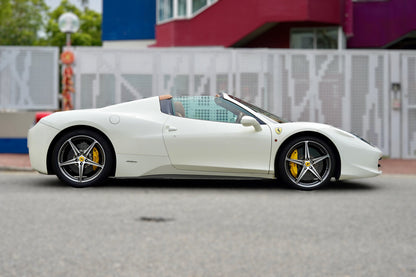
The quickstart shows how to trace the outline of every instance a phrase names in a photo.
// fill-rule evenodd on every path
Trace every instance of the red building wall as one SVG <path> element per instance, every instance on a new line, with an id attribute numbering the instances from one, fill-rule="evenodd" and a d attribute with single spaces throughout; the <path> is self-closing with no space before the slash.
<path id="1" fill-rule="evenodd" d="M 246 43 L 241 45 L 242 47 L 253 48 L 290 48 L 290 32 L 292 28 L 315 27 L 331 26 L 331 24 L 320 23 L 312 22 L 285 22 L 278 24 L 274 27 L 258 36 Z"/>
<path id="2" fill-rule="evenodd" d="M 270 42 L 277 47 L 289 47 L 289 26 L 293 26 L 290 22 L 295 23 L 299 26 L 327 25 L 342 25 L 344 20 L 344 0 L 260 0 L 220 0 L 201 13 L 191 19 L 175 20 L 156 26 L 156 46 L 164 47 L 175 46 L 219 46 L 230 47 L 235 45 L 259 47 L 264 44 L 271 48 Z M 261 33 L 255 32 L 263 27 L 264 31 Z M 285 39 L 280 31 L 287 35 Z"/>
<path id="3" fill-rule="evenodd" d="M 354 3 L 354 36 L 348 40 L 348 48 L 374 48 L 385 47 L 411 32 L 416 30 L 416 19 L 415 15 L 416 9 L 416 0 L 389 0 L 391 1 L 375 2 L 358 2 Z"/>

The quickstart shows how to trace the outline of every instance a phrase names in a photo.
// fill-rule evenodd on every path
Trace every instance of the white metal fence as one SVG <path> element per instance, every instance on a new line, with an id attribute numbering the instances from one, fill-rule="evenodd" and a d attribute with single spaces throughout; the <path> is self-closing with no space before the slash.
<path id="1" fill-rule="evenodd" d="M 411 53 L 402 54 L 401 57 L 402 70 L 401 72 L 402 78 L 401 82 L 402 86 L 402 94 L 403 92 L 402 101 L 403 105 L 401 110 L 402 130 L 402 134 L 403 138 L 402 143 L 402 158 L 416 158 L 416 50 Z"/>
<path id="2" fill-rule="evenodd" d="M 364 137 L 382 149 L 385 155 L 398 158 L 416 158 L 416 52 L 339 50 L 333 51 L 317 51 L 204 48 L 182 48 L 131 50 L 120 50 L 78 47 L 74 49 L 76 59 L 74 67 L 75 75 L 75 87 L 74 104 L 77 109 L 99 107 L 121 102 L 162 94 L 183 95 L 214 95 L 221 91 L 226 91 L 293 121 L 313 121 L 331 124 Z M 56 109 L 58 105 L 58 50 L 54 48 L 16 47 L 0 47 L 0 109 Z"/>
<path id="3" fill-rule="evenodd" d="M 390 155 L 390 109 L 390 71 L 389 51 L 312 51 L 262 50 L 242 50 L 215 48 L 153 49 L 130 51 L 103 49 L 77 48 L 75 53 L 77 61 L 75 70 L 76 80 L 76 89 L 75 108 L 99 107 L 115 103 L 161 94 L 184 95 L 214 95 L 223 90 L 261 106 L 292 121 L 313 121 L 331 124 L 364 137 L 381 148 L 386 155 Z M 416 145 L 416 138 L 409 133 L 406 137 L 400 137 L 409 146 Z M 407 116 L 408 121 L 414 122 L 415 112 L 411 110 L 407 115 L 403 108 L 403 116 Z M 405 157 L 416 157 L 413 149 L 409 152 Z"/>
<path id="4" fill-rule="evenodd" d="M 0 47 L 0 110 L 31 110 L 50 109 L 54 110 L 58 108 L 58 48 L 52 47 Z"/>

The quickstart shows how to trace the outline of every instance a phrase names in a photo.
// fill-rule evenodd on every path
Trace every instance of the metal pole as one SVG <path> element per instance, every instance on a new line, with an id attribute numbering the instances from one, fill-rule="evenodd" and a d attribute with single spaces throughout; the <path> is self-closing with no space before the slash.
<path id="1" fill-rule="evenodd" d="M 71 46 L 71 33 L 70 32 L 66 32 L 66 46 L 69 47 Z"/>

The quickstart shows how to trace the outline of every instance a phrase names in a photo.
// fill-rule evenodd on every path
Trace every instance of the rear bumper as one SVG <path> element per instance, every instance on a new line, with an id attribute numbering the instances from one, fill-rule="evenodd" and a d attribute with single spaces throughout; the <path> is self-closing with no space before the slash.
<path id="1" fill-rule="evenodd" d="M 48 174 L 47 161 L 48 151 L 52 141 L 59 132 L 60 131 L 42 123 L 40 122 L 30 129 L 28 133 L 28 140 L 29 156 L 31 164 L 33 169 L 41 173 Z"/>

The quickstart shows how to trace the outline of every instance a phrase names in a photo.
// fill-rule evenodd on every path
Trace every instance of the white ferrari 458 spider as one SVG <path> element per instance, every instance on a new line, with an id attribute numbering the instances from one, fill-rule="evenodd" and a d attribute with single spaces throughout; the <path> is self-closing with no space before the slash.
<path id="1" fill-rule="evenodd" d="M 357 136 L 328 125 L 304 122 L 286 122 L 279 117 L 230 95 L 223 93 L 216 96 L 191 96 L 173 97 L 168 95 L 143 99 L 96 109 L 57 112 L 42 119 L 28 132 L 28 144 L 31 164 L 34 169 L 45 174 L 55 174 L 64 182 L 75 187 L 84 187 L 97 184 L 109 177 L 179 176 L 242 177 L 275 178 L 298 189 L 315 189 L 329 183 L 331 178 L 342 179 L 369 177 L 381 174 L 378 162 L 382 155 L 380 150 Z"/>

